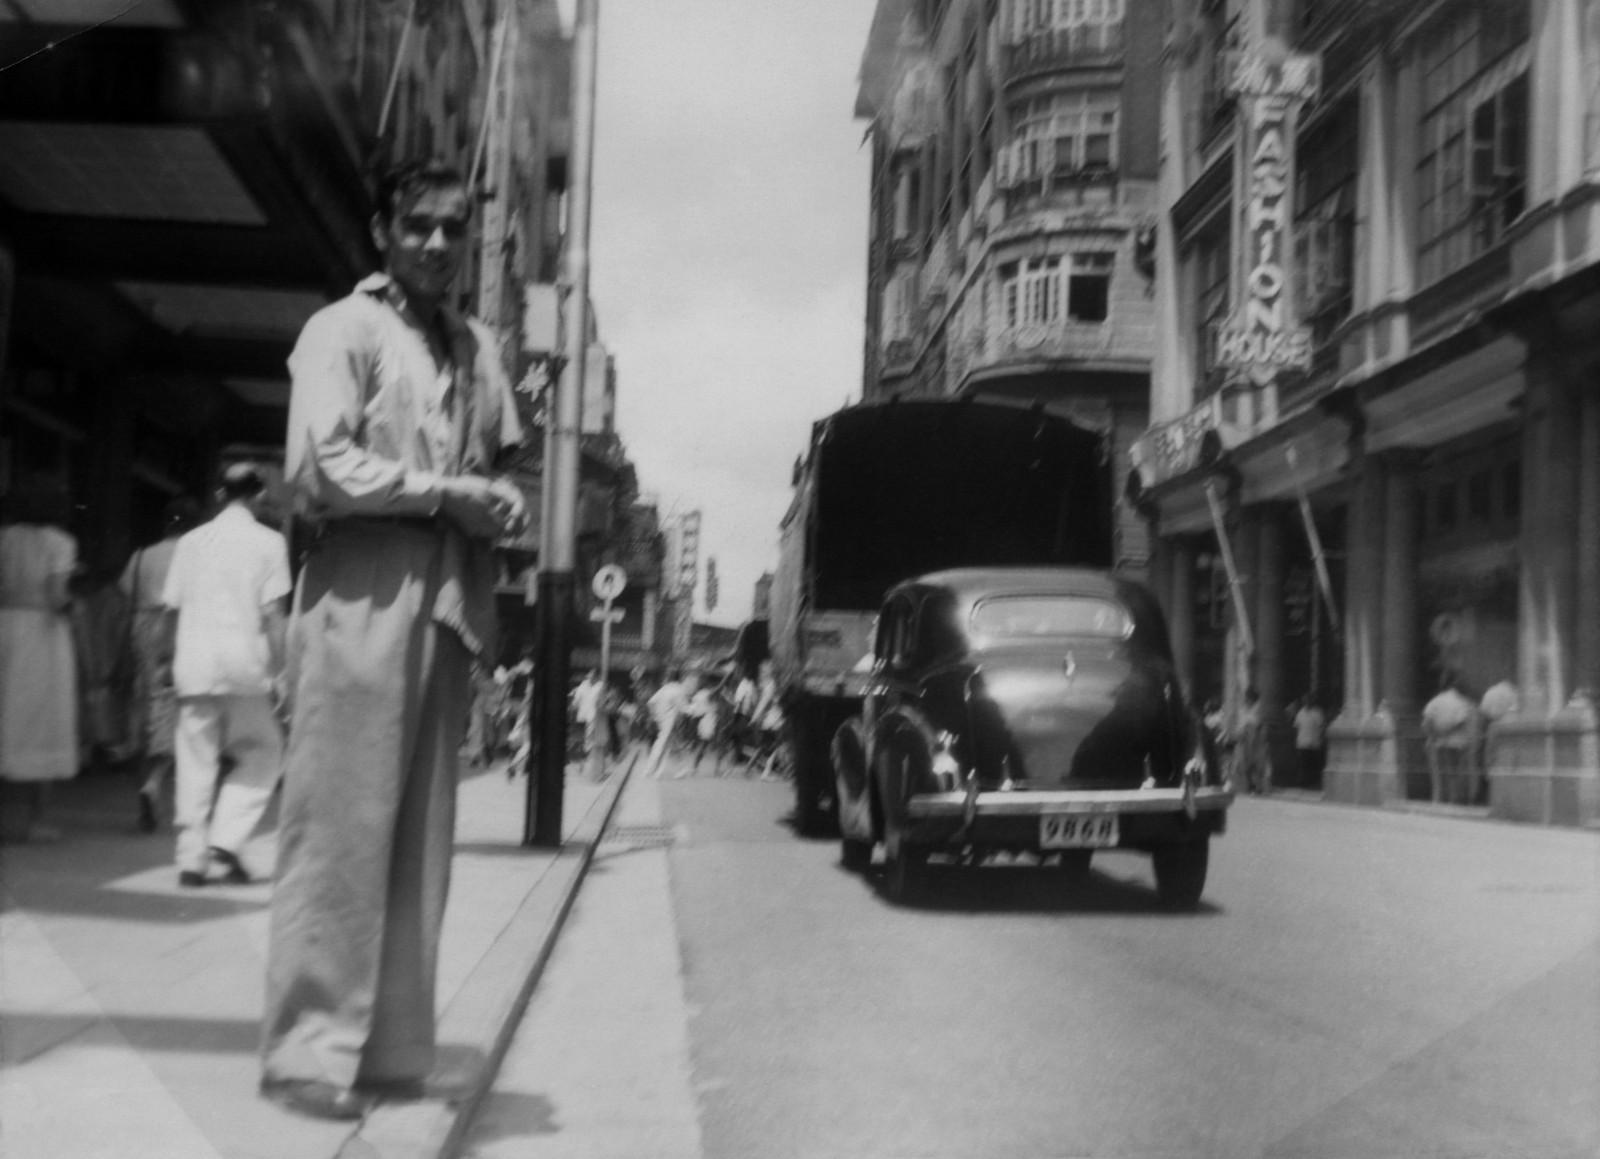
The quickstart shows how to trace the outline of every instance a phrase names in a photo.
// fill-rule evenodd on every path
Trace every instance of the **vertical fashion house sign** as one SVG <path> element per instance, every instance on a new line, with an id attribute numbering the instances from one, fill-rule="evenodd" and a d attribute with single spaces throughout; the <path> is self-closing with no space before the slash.
<path id="1" fill-rule="evenodd" d="M 1320 83 L 1320 59 L 1314 55 L 1288 54 L 1276 60 L 1263 54 L 1246 52 L 1239 55 L 1231 89 L 1248 108 L 1247 177 L 1242 218 L 1246 268 L 1243 300 L 1237 312 L 1217 329 L 1216 365 L 1244 371 L 1258 384 L 1270 383 L 1282 369 L 1309 369 L 1311 361 L 1310 329 L 1296 325 L 1291 300 L 1292 275 L 1293 157 L 1296 112 L 1300 104 L 1315 98 Z"/>

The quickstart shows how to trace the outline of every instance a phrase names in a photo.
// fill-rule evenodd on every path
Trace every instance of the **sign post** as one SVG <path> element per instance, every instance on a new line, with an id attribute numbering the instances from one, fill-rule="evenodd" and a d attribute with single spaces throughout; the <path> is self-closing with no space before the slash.
<path id="1" fill-rule="evenodd" d="M 596 713 L 603 711 L 604 691 L 609 685 L 611 627 L 623 618 L 623 611 L 613 607 L 614 601 L 626 587 L 626 573 L 619 565 L 611 564 L 599 568 L 592 579 L 591 588 L 596 597 L 602 601 L 602 607 L 590 611 L 589 618 L 602 624 L 601 658 L 599 668 L 602 693 L 596 704 Z M 592 725 L 586 734 L 585 774 L 591 781 L 602 780 L 607 745 L 600 743 L 599 729 Z"/>
<path id="2" fill-rule="evenodd" d="M 627 575 L 623 568 L 614 564 L 608 564 L 597 570 L 592 581 L 592 591 L 602 602 L 602 608 L 590 612 L 590 619 L 602 622 L 602 636 L 600 669 L 602 680 L 607 679 L 610 663 L 611 626 L 623 620 L 623 612 L 619 609 L 613 609 L 613 602 L 626 588 Z"/>

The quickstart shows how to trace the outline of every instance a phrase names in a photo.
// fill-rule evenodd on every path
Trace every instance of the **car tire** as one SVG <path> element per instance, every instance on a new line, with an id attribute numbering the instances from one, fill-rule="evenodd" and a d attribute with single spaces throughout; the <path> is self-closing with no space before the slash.
<path id="1" fill-rule="evenodd" d="M 840 864 L 849 871 L 858 873 L 866 871 L 871 865 L 873 841 L 846 836 L 841 839 Z"/>
<path id="2" fill-rule="evenodd" d="M 926 848 L 915 846 L 900 841 L 889 843 L 884 865 L 884 889 L 889 900 L 895 904 L 904 905 L 914 903 L 922 895 L 925 884 L 925 873 L 929 852 Z"/>
<path id="3" fill-rule="evenodd" d="M 1209 839 L 1203 838 L 1198 840 L 1175 843 L 1157 847 L 1151 855 L 1158 896 L 1163 904 L 1174 909 L 1192 909 L 1199 903 L 1206 881 L 1209 857 Z"/>

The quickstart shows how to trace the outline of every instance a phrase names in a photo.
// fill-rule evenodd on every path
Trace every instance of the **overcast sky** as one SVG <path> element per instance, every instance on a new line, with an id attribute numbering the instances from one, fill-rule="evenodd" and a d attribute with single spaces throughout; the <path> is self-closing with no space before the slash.
<path id="1" fill-rule="evenodd" d="M 748 616 L 754 582 L 776 561 L 778 524 L 789 502 L 792 463 L 805 447 L 813 420 L 860 396 L 870 149 L 861 146 L 865 126 L 853 118 L 857 76 L 875 0 L 600 0 L 595 162 L 591 241 L 591 288 L 602 341 L 617 359 L 617 423 L 646 495 L 658 497 L 663 515 L 697 509 L 703 513 L 698 618 L 735 625 Z M 714 612 L 703 609 L 703 578 L 708 557 L 717 558 L 721 596 Z M 575 0 L 561 0 L 570 28 Z"/>

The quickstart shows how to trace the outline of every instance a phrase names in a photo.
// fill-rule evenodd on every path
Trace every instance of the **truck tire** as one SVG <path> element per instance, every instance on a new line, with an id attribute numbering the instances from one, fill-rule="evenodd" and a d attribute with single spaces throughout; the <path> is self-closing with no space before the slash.
<path id="1" fill-rule="evenodd" d="M 800 835 L 812 837 L 831 836 L 835 828 L 832 804 L 834 775 L 828 745 L 831 738 L 819 726 L 818 713 L 813 709 L 802 709 L 790 720 L 789 739 L 795 791 L 794 826 Z"/>
<path id="2" fill-rule="evenodd" d="M 1152 851 L 1152 861 L 1158 896 L 1164 906 L 1174 909 L 1194 909 L 1199 903 L 1207 877 L 1209 854 L 1209 837 L 1159 846 Z"/>

